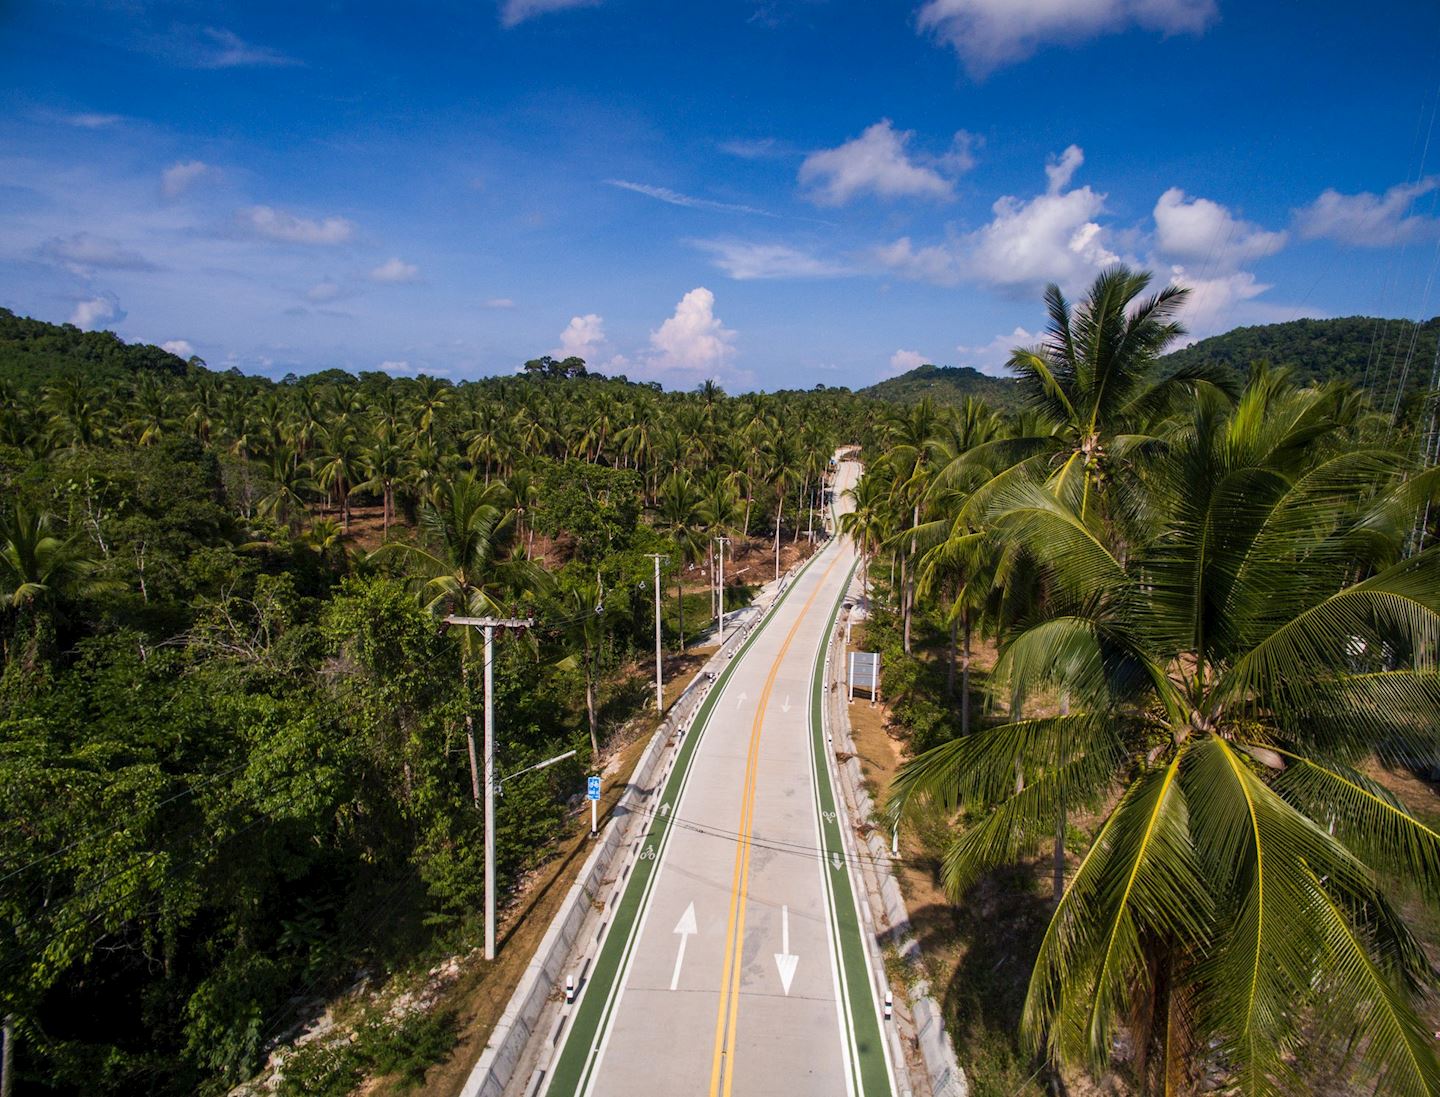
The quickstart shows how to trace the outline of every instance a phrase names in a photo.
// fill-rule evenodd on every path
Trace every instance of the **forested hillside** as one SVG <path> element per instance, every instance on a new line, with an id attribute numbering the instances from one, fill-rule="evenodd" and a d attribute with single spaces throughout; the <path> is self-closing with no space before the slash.
<path id="1" fill-rule="evenodd" d="M 1407 394 L 1428 386 L 1440 331 L 1440 317 L 1423 322 L 1358 316 L 1323 320 L 1307 319 L 1238 329 L 1200 341 L 1164 357 L 1168 365 L 1219 364 L 1244 374 L 1256 360 L 1293 369 L 1301 382 L 1343 380 L 1374 394 L 1377 404 L 1387 391 L 1392 398 L 1402 383 Z"/>
<path id="2" fill-rule="evenodd" d="M 941 405 L 959 405 L 969 398 L 985 401 L 995 408 L 1014 409 L 1020 405 L 1020 393 L 1014 381 L 1007 376 L 997 377 L 984 374 L 971 367 L 955 367 L 927 364 L 860 390 L 859 394 L 894 403 L 909 404 L 927 398 Z"/>
<path id="3" fill-rule="evenodd" d="M 472 802 L 472 734 L 483 701 L 476 649 L 438 620 L 456 610 L 534 618 L 533 630 L 498 641 L 494 704 L 502 723 L 499 771 L 508 774 L 572 748 L 577 758 L 507 782 L 496 822 L 502 899 L 546 853 L 609 737 L 648 700 L 654 626 L 650 552 L 666 553 L 666 644 L 673 649 L 709 624 L 714 535 L 729 534 L 756 582 L 772 576 L 771 555 L 807 539 L 834 444 L 867 433 L 867 404 L 844 392 L 730 397 L 711 384 L 690 395 L 579 375 L 578 365 L 540 361 L 530 375 L 466 384 L 333 372 L 285 383 L 207 370 L 113 340 L 13 319 L 6 361 L 49 371 L 0 386 L 0 879 L 0 1014 L 13 1017 L 21 1093 L 214 1094 L 253 1072 L 275 1040 L 326 995 L 355 981 L 473 946 L 482 906 L 483 817 Z M 317 1066 L 319 1081 L 287 1081 L 287 1093 L 343 1092 L 352 1063 Z"/>
<path id="4" fill-rule="evenodd" d="M 144 344 L 126 344 L 110 331 L 87 332 L 70 325 L 56 325 L 16 315 L 8 309 L 0 308 L 0 380 L 27 387 L 45 384 L 64 377 L 79 376 L 95 383 L 122 380 L 139 373 L 156 372 L 179 376 L 187 372 L 187 361 L 161 348 Z"/>

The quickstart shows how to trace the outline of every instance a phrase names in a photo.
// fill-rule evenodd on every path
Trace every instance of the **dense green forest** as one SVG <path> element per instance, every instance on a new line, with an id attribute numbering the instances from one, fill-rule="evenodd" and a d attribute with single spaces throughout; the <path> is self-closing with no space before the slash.
<path id="1" fill-rule="evenodd" d="M 1164 357 L 1169 365 L 1184 368 L 1199 364 L 1221 364 L 1243 375 L 1256 360 L 1291 368 L 1302 382 L 1344 381 L 1374 394 L 1376 405 L 1392 401 L 1398 389 L 1410 397 L 1428 387 L 1440 332 L 1440 317 L 1423 322 L 1359 316 L 1321 320 L 1305 319 L 1253 327 L 1243 327 L 1195 343 Z"/>
<path id="2" fill-rule="evenodd" d="M 537 627 L 499 643 L 495 681 L 504 773 L 572 748 L 577 758 L 507 784 L 495 834 L 507 893 L 561 831 L 584 773 L 649 694 L 645 676 L 626 674 L 652 642 L 651 552 L 667 553 L 667 594 L 689 585 L 702 619 L 666 615 L 667 646 L 706 626 L 714 535 L 750 540 L 766 561 L 813 531 L 835 445 L 859 442 L 867 467 L 845 528 L 863 546 L 906 765 L 888 803 L 898 817 L 939 808 L 950 844 L 936 868 L 955 900 L 988 874 L 1044 850 L 1054 866 L 1052 930 L 1032 944 L 1033 977 L 1006 1032 L 1024 1069 L 1185 1092 L 1216 1076 L 1245 1093 L 1306 1092 L 1321 1069 L 1400 1093 L 1440 1093 L 1440 1069 L 1421 1011 L 1436 982 L 1399 899 L 1440 895 L 1440 837 L 1376 782 L 1374 764 L 1424 772 L 1436 762 L 1440 704 L 1436 473 L 1417 462 L 1417 433 L 1347 380 L 1310 384 L 1318 373 L 1161 356 L 1177 338 L 1174 293 L 1144 299 L 1144 278 L 1119 269 L 1073 309 L 1053 292 L 1047 344 L 1012 359 L 1015 408 L 876 386 L 887 399 L 837 389 L 731 397 L 711 383 L 687 394 L 587 374 L 580 360 L 528 362 L 520 375 L 465 383 L 333 371 L 275 382 L 7 314 L 0 316 L 0 810 L 0 1009 L 14 1026 L 21 1093 L 218 1093 L 249 1075 L 310 1005 L 358 979 L 473 946 L 481 904 L 483 835 L 468 735 L 482 699 L 473 648 L 438 620 L 455 609 L 532 617 Z M 979 644 L 999 651 L 983 684 L 970 669 Z M 918 658 L 925 644 L 944 653 L 938 678 Z"/>
<path id="3" fill-rule="evenodd" d="M 1397 391 L 1402 393 L 1402 412 L 1412 414 L 1429 383 L 1440 331 L 1440 318 L 1420 322 L 1369 317 L 1349 317 L 1323 320 L 1308 319 L 1236 329 L 1166 353 L 1162 359 L 1170 369 L 1207 365 L 1226 367 L 1240 378 L 1258 360 L 1292 369 L 1301 382 L 1345 381 L 1372 394 L 1373 402 L 1393 409 Z M 914 403 L 925 397 L 941 405 L 962 404 L 968 397 L 980 400 L 999 410 L 1018 410 L 1025 400 L 1014 378 L 990 376 L 970 367 L 924 365 L 861 390 L 861 394 L 898 403 Z"/>
<path id="4" fill-rule="evenodd" d="M 834 443 L 866 432 L 866 403 L 842 391 L 731 398 L 711 384 L 690 395 L 584 375 L 583 364 L 537 359 L 523 376 L 463 384 L 336 372 L 282 382 L 224 373 L 113 339 L 7 317 L 6 363 L 29 383 L 0 382 L 0 813 L 0 1011 L 13 1019 L 21 1093 L 217 1093 L 254 1072 L 270 1045 L 316 1000 L 371 974 L 471 946 L 482 907 L 482 816 L 472 801 L 471 727 L 482 700 L 475 650 L 437 620 L 455 609 L 532 617 L 537 627 L 498 643 L 495 708 L 502 714 L 502 774 L 573 748 L 576 759 L 508 782 L 496 822 L 502 894 L 547 852 L 606 737 L 649 698 L 648 669 L 627 676 L 625 666 L 653 649 L 652 566 L 645 552 L 667 553 L 665 587 L 699 586 L 700 619 L 669 624 L 667 644 L 702 629 L 713 534 L 750 540 L 767 579 L 771 554 L 810 533 Z"/>
<path id="5" fill-rule="evenodd" d="M 1416 433 L 1346 379 L 1313 384 L 1313 372 L 1161 357 L 1179 337 L 1184 290 L 1148 291 L 1148 276 L 1116 267 L 1074 303 L 1051 286 L 1044 340 L 1010 359 L 1026 410 L 1006 418 L 973 401 L 955 409 L 923 400 L 886 418 L 842 527 L 866 546 L 874 604 L 865 628 L 887 668 L 885 690 L 908 755 L 889 790 L 887 823 L 914 828 L 921 857 L 952 902 L 1002 920 L 998 928 L 973 915 L 931 921 L 964 938 L 961 964 L 939 988 L 974 1093 L 1005 1095 L 1068 1092 L 1419 1095 L 1440 1094 L 1434 1015 L 1440 856 L 1435 793 L 1419 781 L 1440 773 L 1440 471 L 1419 460 Z M 1394 788 L 1419 796 L 1422 811 L 1405 806 Z"/>
<path id="6" fill-rule="evenodd" d="M 951 367 L 926 364 L 861 390 L 860 394 L 896 403 L 909 404 L 927 398 L 938 404 L 947 405 L 960 404 L 969 398 L 980 400 L 997 409 L 1017 410 L 1021 402 L 1019 391 L 1012 378 L 990 376 L 970 367 Z"/>

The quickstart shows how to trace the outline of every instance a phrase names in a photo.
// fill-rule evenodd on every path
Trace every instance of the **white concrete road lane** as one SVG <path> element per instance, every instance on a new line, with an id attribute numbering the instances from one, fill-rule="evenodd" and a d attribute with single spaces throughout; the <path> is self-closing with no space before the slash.
<path id="1" fill-rule="evenodd" d="M 856 562 L 852 546 L 836 536 L 795 579 L 768 621 L 734 660 L 690 734 L 696 742 L 687 758 L 683 753 L 665 790 L 666 815 L 653 821 L 642 854 L 652 872 L 633 872 L 549 1074 L 548 1094 L 625 1095 L 863 1095 L 890 1093 L 892 1083 L 869 963 L 839 833 L 816 705 L 823 644 Z M 837 474 L 837 505 L 859 474 L 857 464 L 842 461 Z"/>

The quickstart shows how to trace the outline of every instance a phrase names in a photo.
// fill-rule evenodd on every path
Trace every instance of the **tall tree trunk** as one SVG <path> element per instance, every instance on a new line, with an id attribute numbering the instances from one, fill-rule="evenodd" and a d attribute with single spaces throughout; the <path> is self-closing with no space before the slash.
<path id="1" fill-rule="evenodd" d="M 965 607 L 961 612 L 962 634 L 961 677 L 961 725 L 962 735 L 969 733 L 970 727 L 971 634 L 972 628 L 969 608 Z"/>
<path id="2" fill-rule="evenodd" d="M 950 626 L 948 646 L 946 688 L 946 697 L 953 700 L 955 693 L 957 653 L 958 618 L 952 618 Z"/>
<path id="3" fill-rule="evenodd" d="M 1058 806 L 1052 863 L 1052 902 L 1057 908 L 1064 893 L 1065 883 L 1065 865 L 1067 810 L 1063 792 Z M 1068 692 L 1062 692 L 1060 700 L 1060 714 L 1064 716 L 1068 715 L 1070 706 Z"/>
<path id="4" fill-rule="evenodd" d="M 477 809 L 481 807 L 481 792 L 476 740 L 473 713 L 471 708 L 470 677 L 470 669 L 468 661 L 462 654 L 461 666 L 463 691 L 465 695 L 465 720 L 469 763 L 471 776 L 473 800 Z"/>
<path id="5" fill-rule="evenodd" d="M 7 1014 L 0 1024 L 0 1097 L 12 1097 L 14 1085 L 14 1047 L 15 1039 L 13 1015 Z"/>
<path id="6" fill-rule="evenodd" d="M 592 759 L 598 759 L 600 754 L 598 742 L 598 716 L 596 692 L 596 684 L 592 673 L 587 671 L 586 682 L 586 702 L 589 725 L 589 731 L 592 748 Z"/>

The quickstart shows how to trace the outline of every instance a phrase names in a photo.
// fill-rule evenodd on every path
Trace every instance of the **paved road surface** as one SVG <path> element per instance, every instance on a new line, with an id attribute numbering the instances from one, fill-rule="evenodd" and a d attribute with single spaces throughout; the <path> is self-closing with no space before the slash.
<path id="1" fill-rule="evenodd" d="M 842 839 L 820 720 L 823 645 L 856 562 L 854 548 L 835 537 L 795 578 L 767 623 L 750 638 L 712 690 L 685 741 L 565 1034 L 545 1091 L 552 1097 L 572 1095 L 807 1095 L 876 1097 L 893 1091 L 875 988 L 856 907 L 856 892 Z M 838 471 L 837 496 L 855 482 L 859 465 L 845 461 Z"/>

